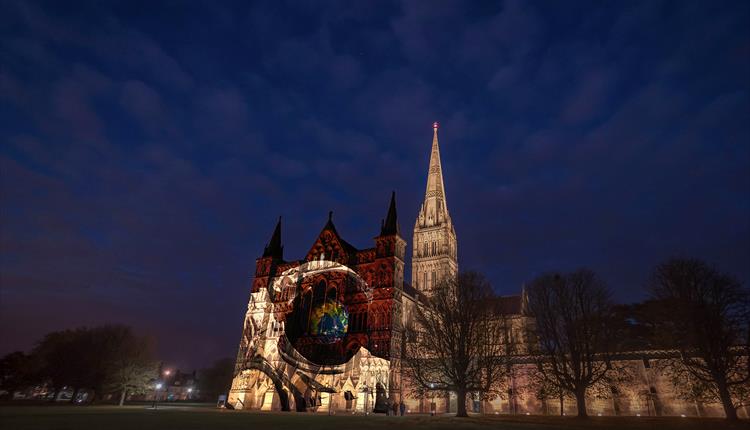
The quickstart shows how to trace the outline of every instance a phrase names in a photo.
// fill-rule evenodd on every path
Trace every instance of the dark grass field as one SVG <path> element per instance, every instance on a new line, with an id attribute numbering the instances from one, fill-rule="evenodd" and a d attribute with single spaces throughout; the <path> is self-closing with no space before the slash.
<path id="1" fill-rule="evenodd" d="M 750 423 L 746 420 L 731 424 L 721 419 L 621 417 L 593 417 L 586 421 L 563 417 L 508 416 L 480 416 L 461 419 L 447 416 L 433 417 L 418 415 L 403 417 L 338 415 L 334 416 L 290 413 L 268 413 L 218 410 L 210 407 L 170 406 L 165 405 L 155 411 L 141 406 L 114 407 L 110 406 L 0 406 L 0 428 L 11 430 L 203 430 L 295 429 L 308 430 L 357 429 L 436 429 L 451 430 L 474 429 L 504 429 L 511 430 L 534 429 L 640 429 L 647 430 L 750 429 Z"/>

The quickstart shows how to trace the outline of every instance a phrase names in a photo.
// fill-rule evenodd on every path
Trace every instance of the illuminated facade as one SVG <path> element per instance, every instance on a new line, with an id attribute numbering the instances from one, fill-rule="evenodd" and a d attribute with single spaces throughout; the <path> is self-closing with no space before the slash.
<path id="1" fill-rule="evenodd" d="M 306 257 L 300 260 L 286 261 L 283 257 L 280 219 L 262 257 L 258 259 L 236 365 L 236 372 L 228 402 L 237 408 L 269 410 L 321 411 L 338 410 L 362 411 L 385 408 L 385 399 L 398 393 L 398 359 L 404 288 L 404 259 L 406 243 L 399 234 L 394 193 L 374 247 L 360 250 L 347 243 L 338 233 L 333 223 L 332 213 Z"/>

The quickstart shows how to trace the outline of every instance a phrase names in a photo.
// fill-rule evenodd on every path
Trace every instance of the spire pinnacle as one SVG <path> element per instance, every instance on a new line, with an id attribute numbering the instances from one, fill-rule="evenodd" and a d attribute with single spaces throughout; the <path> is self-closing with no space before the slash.
<path id="1" fill-rule="evenodd" d="M 400 230 L 397 219 L 397 214 L 395 198 L 395 191 L 392 191 L 389 207 L 386 218 L 382 225 L 381 230 L 381 236 L 389 235 L 400 234 Z"/>
<path id="2" fill-rule="evenodd" d="M 281 221 L 282 219 L 280 215 L 279 218 L 271 238 L 269 242 L 264 249 L 263 257 L 273 257 L 279 259 L 283 259 L 283 248 L 281 240 Z"/>
<path id="3" fill-rule="evenodd" d="M 444 187 L 438 139 L 438 134 L 439 122 L 433 122 L 433 138 L 429 166 L 427 183 L 424 202 L 422 207 L 423 219 L 431 225 L 435 225 L 443 223 L 448 220 L 447 204 Z"/>

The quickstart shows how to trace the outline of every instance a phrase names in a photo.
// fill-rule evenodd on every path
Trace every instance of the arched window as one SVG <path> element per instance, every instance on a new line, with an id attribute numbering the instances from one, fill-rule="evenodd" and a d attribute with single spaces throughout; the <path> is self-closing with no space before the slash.
<path id="1" fill-rule="evenodd" d="M 428 250 L 427 241 L 423 242 L 423 249 L 422 256 L 427 256 Z"/>
<path id="2" fill-rule="evenodd" d="M 330 288 L 329 288 L 326 294 L 326 301 L 335 302 L 337 301 L 337 291 L 335 286 Z"/>
<path id="3" fill-rule="evenodd" d="M 325 299 L 326 288 L 326 284 L 324 280 L 320 280 L 315 287 L 313 292 L 312 305 L 314 307 L 322 303 Z"/>
<path id="4" fill-rule="evenodd" d="M 299 315 L 298 327 L 300 328 L 302 333 L 307 333 L 309 325 L 309 321 L 311 309 L 311 299 L 312 293 L 308 290 L 303 296 L 302 303 Z"/>
<path id="5" fill-rule="evenodd" d="M 432 243 L 432 254 L 433 256 L 436 255 L 436 243 L 434 240 Z"/>

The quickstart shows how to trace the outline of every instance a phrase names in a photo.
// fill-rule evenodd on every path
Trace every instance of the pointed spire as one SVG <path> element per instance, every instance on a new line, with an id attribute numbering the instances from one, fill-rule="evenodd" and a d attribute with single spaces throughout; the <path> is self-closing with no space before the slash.
<path id="1" fill-rule="evenodd" d="M 264 250 L 263 257 L 273 257 L 279 259 L 283 259 L 283 248 L 281 240 L 281 216 L 280 216 L 271 238 L 269 242 L 266 246 Z"/>
<path id="2" fill-rule="evenodd" d="M 438 138 L 438 131 L 439 125 L 436 121 L 433 125 L 433 138 L 430 159 L 425 197 L 422 210 L 426 221 L 431 220 L 430 225 L 441 224 L 446 221 L 448 217 L 446 196 L 445 195 L 439 147 Z"/>
<path id="3" fill-rule="evenodd" d="M 395 191 L 392 191 L 392 194 L 389 207 L 386 218 L 382 225 L 381 230 L 381 236 L 389 235 L 400 234 L 400 230 L 397 219 L 397 215 L 395 197 Z"/>

